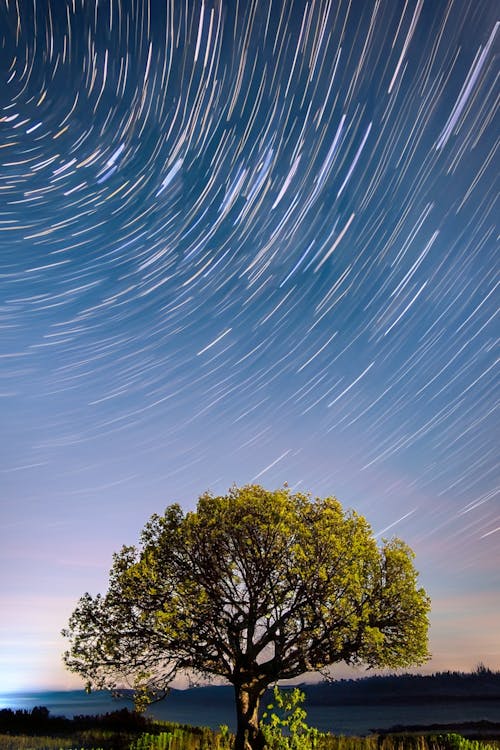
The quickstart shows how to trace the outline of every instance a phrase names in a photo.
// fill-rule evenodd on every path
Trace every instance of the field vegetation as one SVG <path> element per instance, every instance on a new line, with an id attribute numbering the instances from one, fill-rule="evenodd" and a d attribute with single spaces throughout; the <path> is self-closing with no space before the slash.
<path id="1" fill-rule="evenodd" d="M 124 733 L 115 733 L 98 730 L 66 736 L 39 736 L 0 734 L 0 750 L 233 750 L 233 737 L 223 732 L 217 732 L 204 728 L 190 728 L 171 726 L 157 728 L 161 731 L 142 733 L 133 739 L 127 738 Z M 366 737 L 345 737 L 328 734 L 319 736 L 309 744 L 293 744 L 287 736 L 268 746 L 269 750 L 302 750 L 308 748 L 312 750 L 498 750 L 500 746 L 498 741 L 485 742 L 467 739 L 457 734 L 436 735 L 398 734 L 381 736 L 377 735 Z"/>

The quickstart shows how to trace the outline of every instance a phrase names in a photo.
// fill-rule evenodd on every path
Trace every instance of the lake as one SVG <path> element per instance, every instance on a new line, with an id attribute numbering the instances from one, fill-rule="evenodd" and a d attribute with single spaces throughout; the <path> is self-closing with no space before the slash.
<path id="1" fill-rule="evenodd" d="M 330 706 L 306 705 L 308 723 L 323 731 L 330 731 L 336 734 L 355 735 L 369 734 L 373 728 L 386 729 L 396 725 L 458 724 L 463 722 L 485 720 L 500 722 L 500 703 L 496 701 L 472 701 L 441 703 L 434 701 L 428 705 L 385 705 L 381 706 L 367 705 Z M 118 710 L 124 707 L 132 708 L 131 702 L 124 699 L 114 699 L 104 692 L 98 692 L 88 695 L 83 691 L 0 693 L 0 708 L 25 709 L 30 710 L 36 706 L 46 706 L 52 714 L 70 717 L 80 714 L 99 714 Z M 151 707 L 147 713 L 158 719 L 194 725 L 203 725 L 216 729 L 223 723 L 234 729 L 234 707 L 231 700 L 224 701 L 211 699 L 203 700 L 202 690 L 194 701 L 191 694 L 176 691 L 164 701 Z"/>

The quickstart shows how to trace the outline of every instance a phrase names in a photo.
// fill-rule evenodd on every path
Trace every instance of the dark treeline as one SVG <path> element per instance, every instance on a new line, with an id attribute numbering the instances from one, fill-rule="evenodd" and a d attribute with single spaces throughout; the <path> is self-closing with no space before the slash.
<path id="1" fill-rule="evenodd" d="M 90 730 L 100 730 L 114 732 L 123 732 L 134 734 L 153 730 L 155 725 L 152 721 L 137 713 L 130 711 L 126 708 L 101 715 L 86 715 L 76 716 L 70 719 L 63 716 L 52 716 L 46 707 L 40 706 L 30 710 L 5 708 L 0 710 L 0 734 L 10 733 L 15 734 L 22 733 L 30 735 L 62 735 Z"/>
<path id="2" fill-rule="evenodd" d="M 52 716 L 47 708 L 40 706 L 30 710 L 0 709 L 0 748 L 28 747 L 26 737 L 50 740 L 46 747 L 97 748 L 101 750 L 129 750 L 133 748 L 155 748 L 168 746 L 160 739 L 177 738 L 177 743 L 172 747 L 182 747 L 186 750 L 214 746 L 215 733 L 204 727 L 189 726 L 171 722 L 158 722 L 147 718 L 126 708 L 101 715 L 82 715 L 71 718 Z M 153 736 L 158 736 L 158 744 L 153 740 Z M 19 736 L 19 744 L 15 743 Z M 43 747 L 39 743 L 35 747 Z"/>
<path id="3" fill-rule="evenodd" d="M 361 705 L 426 703 L 440 701 L 444 702 L 466 700 L 476 700 L 480 701 L 500 699 L 500 671 L 493 671 L 481 665 L 474 672 L 470 673 L 451 671 L 425 675 L 410 674 L 366 677 L 362 679 L 327 682 L 304 686 L 307 697 L 306 702 L 310 705 Z"/>

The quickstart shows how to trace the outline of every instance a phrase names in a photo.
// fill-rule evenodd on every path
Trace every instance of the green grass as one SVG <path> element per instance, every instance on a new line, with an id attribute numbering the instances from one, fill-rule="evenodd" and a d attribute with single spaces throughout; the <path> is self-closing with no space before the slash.
<path id="1" fill-rule="evenodd" d="M 135 737 L 117 732 L 91 731 L 79 733 L 68 737 L 52 737 L 17 735 L 0 735 L 0 750 L 232 750 L 232 735 L 215 732 L 206 728 L 188 727 L 180 725 L 158 725 L 159 730 L 166 729 L 157 733 L 147 732 Z M 496 741 L 488 743 L 466 739 L 457 734 L 435 735 L 397 734 L 392 735 L 361 737 L 323 735 L 317 738 L 316 750 L 500 750 L 500 743 Z"/>
<path id="2" fill-rule="evenodd" d="M 147 730 L 127 727 L 124 731 L 116 731 L 116 723 L 113 729 L 95 727 L 71 732 L 61 731 L 58 736 L 49 736 L 18 734 L 0 734 L 0 750 L 232 750 L 233 738 L 225 726 L 219 733 L 205 727 L 192 727 L 187 725 L 162 722 L 152 722 L 147 726 Z M 500 750 L 499 740 L 485 742 L 467 739 L 458 734 L 426 734 L 409 733 L 381 735 L 372 735 L 368 737 L 347 737 L 312 731 L 309 744 L 312 750 Z M 283 737 L 281 741 L 276 734 L 270 750 L 279 750 L 288 744 L 289 738 Z"/>
<path id="3" fill-rule="evenodd" d="M 14 734 L 0 734 L 0 750 L 213 750 L 230 750 L 229 736 L 224 733 L 215 732 L 205 727 L 191 727 L 175 724 L 157 723 L 158 732 L 152 731 L 132 734 L 128 732 L 117 732 L 96 729 L 77 732 L 66 735 L 50 736 L 34 736 Z"/>

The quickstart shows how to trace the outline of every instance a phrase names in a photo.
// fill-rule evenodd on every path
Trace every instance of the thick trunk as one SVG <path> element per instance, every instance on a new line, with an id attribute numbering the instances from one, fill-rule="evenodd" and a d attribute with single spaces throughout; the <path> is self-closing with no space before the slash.
<path id="1" fill-rule="evenodd" d="M 235 685 L 235 695 L 237 719 L 237 729 L 235 740 L 234 750 L 263 750 L 264 746 L 264 742 L 262 734 L 259 727 L 259 708 L 260 700 L 266 688 L 256 683 L 252 684 Z"/>

